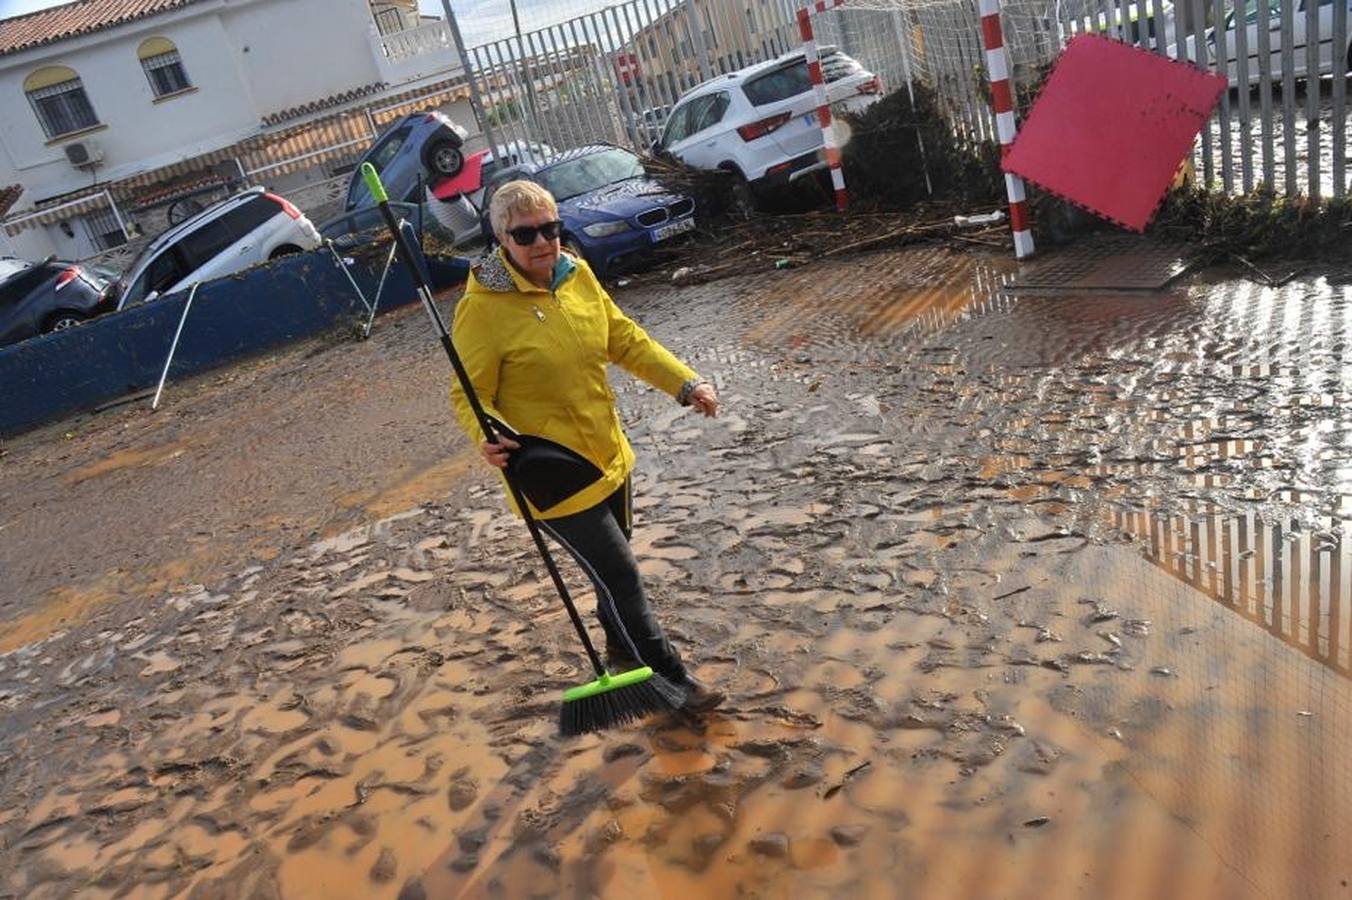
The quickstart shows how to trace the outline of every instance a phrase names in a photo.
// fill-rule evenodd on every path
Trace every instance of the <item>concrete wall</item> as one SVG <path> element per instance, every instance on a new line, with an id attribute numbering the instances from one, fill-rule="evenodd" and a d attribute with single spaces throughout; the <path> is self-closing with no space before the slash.
<path id="1" fill-rule="evenodd" d="M 241 73 L 259 117 L 382 80 L 376 59 L 377 47 L 371 39 L 375 30 L 367 0 L 268 0 L 241 6 L 230 5 L 219 16 L 234 48 Z"/>
<path id="2" fill-rule="evenodd" d="M 77 328 L 36 338 L 0 350 L 0 384 L 6 386 L 0 400 L 0 434 L 10 435 L 72 413 L 91 410 L 110 400 L 156 385 L 188 296 L 186 291 L 100 318 Z M 201 371 L 352 321 L 365 312 L 349 282 L 327 249 L 288 258 L 200 286 L 194 298 L 171 369 L 171 380 Z M 385 310 L 416 300 L 413 284 L 402 264 L 392 267 L 379 306 Z M 352 270 L 368 299 L 373 297 L 385 253 L 366 252 Z M 437 287 L 447 287 L 466 277 L 468 260 L 431 260 L 431 275 Z"/>

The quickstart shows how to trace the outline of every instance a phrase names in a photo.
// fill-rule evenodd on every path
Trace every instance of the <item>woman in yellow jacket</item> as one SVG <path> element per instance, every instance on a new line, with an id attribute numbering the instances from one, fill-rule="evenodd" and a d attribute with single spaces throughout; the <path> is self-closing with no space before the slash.
<path id="1" fill-rule="evenodd" d="M 688 671 L 652 613 L 629 542 L 632 526 L 630 484 L 634 455 L 622 429 L 606 370 L 612 362 L 707 416 L 716 416 L 718 400 L 712 387 L 620 311 L 583 260 L 561 252 L 558 213 L 554 199 L 543 187 L 528 181 L 514 181 L 500 187 L 490 203 L 490 223 L 501 247 L 474 267 L 456 311 L 451 336 L 485 412 L 518 433 L 537 435 L 565 445 L 594 464 L 602 474 L 597 481 L 545 511 L 532 510 L 542 529 L 568 550 L 590 576 L 598 596 L 598 614 L 606 635 L 608 666 L 618 672 L 643 663 L 687 691 L 686 710 L 708 710 L 723 701 L 723 694 L 698 682 Z M 451 392 L 457 418 L 472 441 L 482 436 L 467 398 L 456 383 Z M 485 462 L 502 470 L 517 443 L 501 435 L 495 443 L 480 443 Z"/>

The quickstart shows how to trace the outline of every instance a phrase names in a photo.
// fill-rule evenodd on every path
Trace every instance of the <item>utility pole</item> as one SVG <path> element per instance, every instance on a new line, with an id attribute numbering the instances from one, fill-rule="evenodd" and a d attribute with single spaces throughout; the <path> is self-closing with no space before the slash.
<path id="1" fill-rule="evenodd" d="M 526 61 L 527 55 L 521 30 L 516 0 L 509 0 L 513 21 L 519 56 L 518 63 L 519 77 L 524 84 L 526 90 L 534 141 L 540 141 L 544 139 L 540 127 L 538 103 L 535 91 L 535 80 L 533 71 Z"/>
<path id="2" fill-rule="evenodd" d="M 703 28 L 694 0 L 685 0 L 685 8 L 687 21 L 694 43 L 701 77 L 701 81 L 708 81 L 712 76 Z"/>
<path id="3" fill-rule="evenodd" d="M 441 0 L 447 23 L 456 46 L 469 87 L 472 108 L 481 123 L 489 143 L 489 150 L 496 158 L 499 146 L 487 111 L 484 107 L 470 59 L 449 0 Z"/>

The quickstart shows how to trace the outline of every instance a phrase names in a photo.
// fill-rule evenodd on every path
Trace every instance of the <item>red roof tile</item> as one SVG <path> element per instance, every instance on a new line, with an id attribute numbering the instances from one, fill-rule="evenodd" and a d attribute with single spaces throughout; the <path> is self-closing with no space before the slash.
<path id="1" fill-rule="evenodd" d="M 387 86 L 383 81 L 362 86 L 324 98 L 263 116 L 261 120 L 264 127 L 271 127 L 286 121 L 346 103 L 384 90 Z"/>
<path id="2" fill-rule="evenodd" d="M 227 179 L 215 172 L 199 171 L 154 186 L 134 197 L 132 203 L 135 209 L 140 210 L 174 199 L 191 195 L 199 191 L 227 183 Z"/>
<path id="3" fill-rule="evenodd" d="M 70 3 L 11 18 L 0 20 L 0 55 L 11 53 L 96 31 L 195 3 L 200 0 L 78 0 Z"/>

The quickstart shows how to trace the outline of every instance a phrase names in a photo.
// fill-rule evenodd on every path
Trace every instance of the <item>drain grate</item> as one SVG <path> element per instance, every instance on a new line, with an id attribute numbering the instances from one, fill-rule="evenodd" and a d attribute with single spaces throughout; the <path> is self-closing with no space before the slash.
<path id="1" fill-rule="evenodd" d="M 1036 291 L 1074 292 L 1090 290 L 1150 291 L 1162 290 L 1190 269 L 1192 261 L 1183 247 L 1162 243 L 1132 235 L 1109 235 L 1084 239 L 1019 273 L 1006 287 L 1009 292 Z"/>

